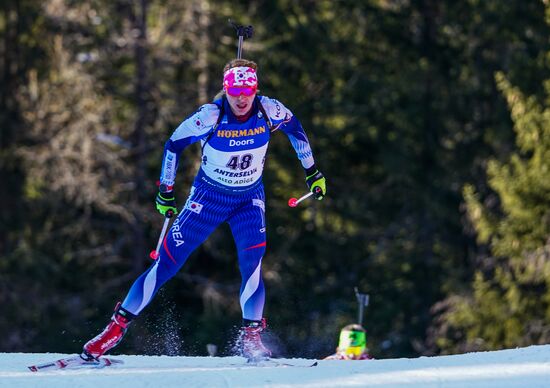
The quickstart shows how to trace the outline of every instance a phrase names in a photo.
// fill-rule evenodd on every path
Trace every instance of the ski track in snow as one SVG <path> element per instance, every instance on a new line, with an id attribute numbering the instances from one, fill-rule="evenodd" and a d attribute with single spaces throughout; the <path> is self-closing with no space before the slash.
<path id="1" fill-rule="evenodd" d="M 125 365 L 95 369 L 77 369 L 32 373 L 26 366 L 50 361 L 69 356 L 61 354 L 0 353 L 0 388 L 37 388 L 111 387 L 122 388 L 219 387 L 242 388 L 261 387 L 386 387 L 428 388 L 435 387 L 471 388 L 502 387 L 550 387 L 550 344 L 524 348 L 449 356 L 357 361 L 320 361 L 318 366 L 309 368 L 278 366 L 268 366 L 258 367 L 246 365 L 241 357 L 180 357 L 158 356 L 112 356 L 124 361 Z M 288 363 L 308 365 L 312 360 L 288 359 Z"/>

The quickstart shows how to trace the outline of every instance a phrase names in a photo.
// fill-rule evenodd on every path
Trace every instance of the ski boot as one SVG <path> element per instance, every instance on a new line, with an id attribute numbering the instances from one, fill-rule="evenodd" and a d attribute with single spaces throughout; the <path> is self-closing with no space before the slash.
<path id="1" fill-rule="evenodd" d="M 96 360 L 108 351 L 118 345 L 126 332 L 129 324 L 136 316 L 121 307 L 120 301 L 116 306 L 110 322 L 103 331 L 84 345 L 82 354 L 79 356 L 86 361 Z"/>
<path id="2" fill-rule="evenodd" d="M 259 321 L 243 319 L 243 325 L 240 332 L 239 340 L 241 356 L 248 358 L 250 360 L 255 361 L 270 358 L 272 353 L 269 349 L 265 347 L 261 340 L 260 334 L 266 329 L 266 319 L 263 318 Z"/>

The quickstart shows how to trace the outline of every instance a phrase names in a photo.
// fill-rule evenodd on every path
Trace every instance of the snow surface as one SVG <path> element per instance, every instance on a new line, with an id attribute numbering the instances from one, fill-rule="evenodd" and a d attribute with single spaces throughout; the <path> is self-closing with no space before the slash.
<path id="1" fill-rule="evenodd" d="M 449 356 L 356 361 L 321 360 L 317 367 L 256 367 L 244 364 L 244 359 L 235 357 L 112 356 L 125 361 L 124 365 L 99 369 L 82 369 L 31 373 L 26 366 L 51 361 L 68 355 L 52 354 L 0 353 L 0 388 L 33 388 L 114 387 L 118 388 L 163 387 L 313 387 L 472 387 L 550 387 L 550 344 L 524 348 L 490 352 L 483 352 Z M 304 359 L 286 360 L 296 364 L 307 364 L 312 362 Z"/>

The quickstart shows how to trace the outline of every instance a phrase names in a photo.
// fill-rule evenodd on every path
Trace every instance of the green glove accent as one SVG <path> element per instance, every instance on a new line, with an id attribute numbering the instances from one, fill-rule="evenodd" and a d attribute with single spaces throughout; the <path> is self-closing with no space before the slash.
<path id="1" fill-rule="evenodd" d="M 178 214 L 177 208 L 174 195 L 172 191 L 168 192 L 163 192 L 165 193 L 160 192 L 157 194 L 155 202 L 156 202 L 156 207 L 160 214 L 166 217 L 167 212 L 170 211 L 175 215 Z"/>
<path id="2" fill-rule="evenodd" d="M 321 200 L 325 196 L 326 192 L 326 180 L 322 173 L 316 169 L 314 173 L 306 177 L 306 182 L 311 192 L 313 192 L 314 196 L 317 200 Z"/>

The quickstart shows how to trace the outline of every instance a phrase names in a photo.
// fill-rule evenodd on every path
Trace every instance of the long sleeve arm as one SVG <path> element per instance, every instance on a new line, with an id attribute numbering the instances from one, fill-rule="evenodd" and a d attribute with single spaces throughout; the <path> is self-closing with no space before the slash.
<path id="1" fill-rule="evenodd" d="M 305 171 L 314 165 L 314 160 L 313 155 L 308 138 L 299 120 L 293 115 L 288 122 L 282 125 L 279 129 L 287 135 L 291 144 L 293 147 Z"/>
<path id="2" fill-rule="evenodd" d="M 219 110 L 216 104 L 205 104 L 181 123 L 176 129 L 165 145 L 160 176 L 160 183 L 170 188 L 174 185 L 178 165 L 181 152 L 189 145 L 194 143 L 206 137 L 216 123 Z"/>
<path id="3" fill-rule="evenodd" d="M 300 161 L 304 169 L 307 170 L 314 166 L 314 160 L 313 155 L 308 138 L 299 120 L 294 116 L 292 112 L 276 99 L 272 99 L 264 96 L 261 101 L 275 128 L 282 131 L 286 134 Z"/>

